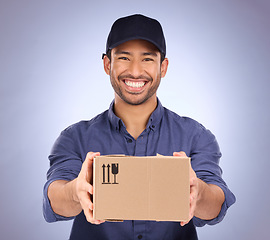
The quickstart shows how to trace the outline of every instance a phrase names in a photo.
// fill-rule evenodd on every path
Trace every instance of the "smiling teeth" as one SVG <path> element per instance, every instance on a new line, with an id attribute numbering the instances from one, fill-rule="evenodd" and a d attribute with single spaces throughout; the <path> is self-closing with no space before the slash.
<path id="1" fill-rule="evenodd" d="M 137 82 L 129 81 L 125 81 L 125 84 L 130 87 L 137 88 L 143 87 L 145 84 L 145 82 Z"/>

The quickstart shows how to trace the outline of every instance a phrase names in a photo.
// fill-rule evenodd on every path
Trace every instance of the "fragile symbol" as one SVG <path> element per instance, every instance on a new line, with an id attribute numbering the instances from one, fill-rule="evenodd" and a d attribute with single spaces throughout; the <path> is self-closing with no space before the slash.
<path id="1" fill-rule="evenodd" d="M 114 180 L 113 184 L 118 184 L 116 181 L 116 175 L 118 174 L 119 170 L 118 168 L 119 164 L 118 163 L 116 164 L 113 163 L 112 166 L 112 173 L 114 176 Z"/>
<path id="2" fill-rule="evenodd" d="M 117 163 L 112 163 L 112 167 L 109 163 L 107 166 L 104 164 L 102 165 L 103 171 L 103 180 L 102 184 L 114 184 L 118 184 L 116 180 L 116 176 L 119 172 L 119 164 Z M 110 174 L 112 173 L 114 175 L 114 179 L 113 183 L 110 182 Z M 110 172 L 110 168 L 111 168 L 111 172 Z"/>

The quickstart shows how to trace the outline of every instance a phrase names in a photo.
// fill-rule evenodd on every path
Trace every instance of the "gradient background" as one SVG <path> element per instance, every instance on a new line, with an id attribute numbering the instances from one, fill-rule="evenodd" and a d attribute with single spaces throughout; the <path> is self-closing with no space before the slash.
<path id="1" fill-rule="evenodd" d="M 163 80 L 157 93 L 163 105 L 179 114 L 191 117 L 202 123 L 217 136 L 223 155 L 221 165 L 224 171 L 224 178 L 237 198 L 237 203 L 230 208 L 224 220 L 218 225 L 199 228 L 198 232 L 201 240 L 254 239 L 268 239 L 269 216 L 270 212 L 269 172 L 269 130 L 270 114 L 269 110 L 270 32 L 270 0 L 225 0 L 153 1 L 139 0 L 133 1 L 39 0 L 0 0 L 0 150 L 1 154 L 0 161 L 0 238 L 4 240 L 23 239 L 32 240 L 56 240 L 68 238 L 72 222 L 46 223 L 42 215 L 42 190 L 49 164 L 47 157 L 54 142 L 62 129 L 82 119 L 89 119 L 108 108 L 114 95 L 107 76 L 103 70 L 101 55 L 104 51 L 107 35 L 113 22 L 119 17 L 135 13 L 142 13 L 158 19 L 163 26 L 168 48 L 169 67 L 167 76 Z"/>

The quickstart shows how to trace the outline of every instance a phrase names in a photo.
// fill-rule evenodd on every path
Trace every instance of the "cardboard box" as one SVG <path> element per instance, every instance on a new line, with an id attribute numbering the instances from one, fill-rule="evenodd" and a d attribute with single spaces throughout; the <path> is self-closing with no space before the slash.
<path id="1" fill-rule="evenodd" d="M 95 219 L 112 221 L 123 220 L 145 220 L 168 221 L 184 221 L 188 220 L 189 212 L 189 195 L 190 191 L 189 180 L 189 169 L 190 159 L 181 157 L 165 156 L 160 155 L 155 157 L 108 156 L 99 156 L 94 159 L 94 171 L 93 180 L 94 190 L 93 199 L 94 209 L 93 213 Z"/>

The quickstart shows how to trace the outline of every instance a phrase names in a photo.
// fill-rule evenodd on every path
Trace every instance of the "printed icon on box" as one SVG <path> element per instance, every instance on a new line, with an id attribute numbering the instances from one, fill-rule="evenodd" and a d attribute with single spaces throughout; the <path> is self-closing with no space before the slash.
<path id="1" fill-rule="evenodd" d="M 119 173 L 119 164 L 117 163 L 112 163 L 112 167 L 110 164 L 106 165 L 104 164 L 102 165 L 103 171 L 103 180 L 102 184 L 114 184 L 118 184 L 116 179 L 116 175 Z M 114 181 L 111 183 L 111 179 L 110 177 L 112 173 L 114 176 Z M 110 170 L 111 168 L 111 172 Z"/>
<path id="2" fill-rule="evenodd" d="M 116 176 L 119 172 L 119 164 L 117 163 L 118 164 L 113 163 L 112 166 L 112 173 L 114 176 L 114 180 L 113 184 L 118 184 L 116 181 Z"/>

